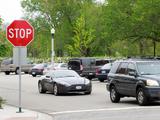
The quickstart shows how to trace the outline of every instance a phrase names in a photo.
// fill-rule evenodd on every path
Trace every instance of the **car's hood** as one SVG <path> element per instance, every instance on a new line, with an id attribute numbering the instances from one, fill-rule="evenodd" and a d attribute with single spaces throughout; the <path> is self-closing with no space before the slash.
<path id="1" fill-rule="evenodd" d="M 56 82 L 61 83 L 66 83 L 71 85 L 80 84 L 85 84 L 85 79 L 80 77 L 66 77 L 64 78 L 58 78 L 57 77 Z"/>
<path id="2" fill-rule="evenodd" d="M 144 75 L 142 76 L 148 79 L 157 80 L 160 82 L 160 74 L 156 74 L 158 75 Z"/>

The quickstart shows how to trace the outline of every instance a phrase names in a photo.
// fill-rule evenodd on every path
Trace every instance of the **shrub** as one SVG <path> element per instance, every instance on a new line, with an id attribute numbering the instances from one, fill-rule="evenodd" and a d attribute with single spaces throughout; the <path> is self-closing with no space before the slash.
<path id="1" fill-rule="evenodd" d="M 0 98 L 0 108 L 2 108 L 2 104 L 6 103 L 5 102 L 5 101 L 1 96 Z"/>

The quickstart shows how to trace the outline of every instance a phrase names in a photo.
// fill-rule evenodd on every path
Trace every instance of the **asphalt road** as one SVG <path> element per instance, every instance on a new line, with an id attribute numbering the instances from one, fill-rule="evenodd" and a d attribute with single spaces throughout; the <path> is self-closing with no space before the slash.
<path id="1" fill-rule="evenodd" d="M 101 83 L 97 81 L 93 81 L 93 91 L 91 95 L 75 94 L 65 95 L 59 96 L 55 96 L 51 93 L 43 94 L 39 94 L 38 89 L 37 82 L 39 78 L 40 77 L 33 78 L 32 76 L 23 74 L 22 77 L 22 104 L 23 108 L 34 110 L 42 112 L 47 113 L 53 116 L 54 120 L 118 120 L 116 119 L 123 120 L 127 119 L 134 120 L 159 120 L 160 118 L 160 102 L 155 102 L 149 105 L 144 107 L 138 106 L 135 99 L 133 98 L 123 98 L 120 103 L 116 104 L 111 103 L 109 98 L 109 94 L 110 93 L 106 92 L 105 83 Z M 0 96 L 4 97 L 7 101 L 7 103 L 11 105 L 18 106 L 18 75 L 13 75 L 15 74 L 8 75 L 8 76 L 2 73 L 0 73 Z"/>

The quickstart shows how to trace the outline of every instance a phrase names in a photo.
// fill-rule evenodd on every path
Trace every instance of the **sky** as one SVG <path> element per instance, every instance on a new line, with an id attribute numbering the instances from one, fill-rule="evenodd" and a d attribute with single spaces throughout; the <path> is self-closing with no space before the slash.
<path id="1" fill-rule="evenodd" d="M 19 19 L 23 16 L 23 14 L 20 2 L 22 0 L 0 0 L 0 17 L 3 18 L 4 22 L 5 23 L 10 23 L 14 20 Z M 99 1 L 105 1 L 103 0 L 96 0 Z"/>
<path id="2" fill-rule="evenodd" d="M 14 20 L 16 19 L 20 19 L 23 15 L 22 9 L 20 4 L 20 0 L 0 0 L 0 16 L 4 21 L 6 23 L 10 23 Z"/>

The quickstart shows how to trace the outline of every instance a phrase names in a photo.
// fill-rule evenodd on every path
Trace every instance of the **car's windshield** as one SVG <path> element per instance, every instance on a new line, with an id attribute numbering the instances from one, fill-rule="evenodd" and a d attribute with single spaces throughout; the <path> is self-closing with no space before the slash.
<path id="1" fill-rule="evenodd" d="M 75 71 L 65 70 L 63 71 L 59 70 L 61 71 L 58 70 L 54 72 L 53 71 L 53 76 L 56 78 L 71 77 L 80 77 Z"/>
<path id="2" fill-rule="evenodd" d="M 141 75 L 151 75 L 160 74 L 160 62 L 156 61 L 158 62 L 137 62 L 137 67 Z"/>

